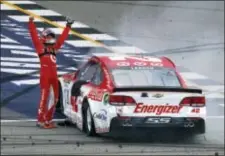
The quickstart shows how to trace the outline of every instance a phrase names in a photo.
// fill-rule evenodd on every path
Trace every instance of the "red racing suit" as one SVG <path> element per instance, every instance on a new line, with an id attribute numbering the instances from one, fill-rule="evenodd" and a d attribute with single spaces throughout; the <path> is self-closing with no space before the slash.
<path id="1" fill-rule="evenodd" d="M 52 119 L 55 111 L 55 107 L 57 103 L 58 99 L 59 88 L 58 83 L 57 70 L 56 59 L 55 55 L 64 42 L 68 35 L 70 30 L 70 26 L 66 26 L 66 27 L 53 46 L 49 47 L 45 47 L 43 43 L 41 41 L 38 36 L 38 31 L 37 33 L 36 27 L 33 21 L 29 21 L 28 25 L 30 34 L 35 48 L 38 55 L 40 59 L 40 85 L 41 97 L 39 105 L 37 119 L 38 117 L 38 122 L 51 122 Z M 55 100 L 49 100 L 51 101 L 50 105 L 48 100 L 50 92 L 50 89 L 53 89 L 54 99 Z"/>

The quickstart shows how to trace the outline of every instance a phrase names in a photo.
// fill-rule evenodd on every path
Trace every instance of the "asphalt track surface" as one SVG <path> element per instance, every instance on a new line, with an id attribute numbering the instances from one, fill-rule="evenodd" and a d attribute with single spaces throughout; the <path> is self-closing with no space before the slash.
<path id="1" fill-rule="evenodd" d="M 208 112 L 207 125 L 207 131 L 206 135 L 192 138 L 186 138 L 178 137 L 177 134 L 168 134 L 163 136 L 146 134 L 126 134 L 123 138 L 119 137 L 112 138 L 104 137 L 87 137 L 81 132 L 71 125 L 60 126 L 56 129 L 52 130 L 42 130 L 35 127 L 35 122 L 29 119 L 34 119 L 36 114 L 36 102 L 39 98 L 39 88 L 35 85 L 18 85 L 23 79 L 33 83 L 33 77 L 30 78 L 14 75 L 10 72 L 2 73 L 6 69 L 1 67 L 1 105 L 1 135 L 1 154 L 63 154 L 106 154 L 135 154 L 140 155 L 149 154 L 160 155 L 164 154 L 171 155 L 184 155 L 213 154 L 218 151 L 220 154 L 224 154 L 224 98 L 207 98 L 207 108 Z M 89 15 L 84 14 L 85 10 L 90 10 L 90 2 L 47 2 L 38 2 L 43 6 L 51 9 L 65 15 L 69 15 L 74 18 L 99 30 L 106 31 L 110 24 L 106 22 L 95 12 Z M 3 46 L 3 41 L 5 36 L 15 40 L 20 41 L 21 45 L 32 47 L 31 43 L 26 39 L 12 33 L 8 24 L 8 29 L 1 24 L 1 32 L 3 32 L 4 37 L 1 36 L 1 60 L 7 60 L 7 57 L 14 57 L 15 51 L 10 55 L 6 54 L 9 53 Z M 102 16 L 105 10 L 104 18 L 109 18 L 110 11 L 104 8 L 110 5 L 112 10 L 118 9 L 117 4 L 96 4 L 91 3 L 92 8 L 100 11 Z M 176 59 L 176 62 L 182 62 L 181 56 L 185 58 L 187 62 L 196 59 L 187 54 L 180 56 L 182 54 L 170 54 L 170 56 Z M 66 59 L 63 54 L 59 60 L 59 65 L 65 65 L 74 64 L 74 60 Z M 215 9 L 213 4 L 210 9 L 209 5 L 203 9 L 206 11 L 219 13 L 225 9 Z M 92 50 L 78 48 L 77 51 L 82 51 L 78 55 L 86 55 Z M 191 46 L 193 42 L 183 42 L 174 40 L 183 46 Z M 224 76 L 224 69 L 218 69 L 218 77 Z M 102 41 L 106 44 L 116 44 L 125 45 L 125 43 L 119 43 Z M 225 53 L 217 47 L 219 58 Z M 185 68 L 191 68 L 197 72 L 201 69 L 195 69 L 186 63 Z M 175 8 L 183 9 L 184 13 L 187 8 L 179 7 L 176 5 L 169 8 Z M 217 60 L 217 67 L 223 63 L 223 60 Z M 218 80 L 214 85 L 220 84 L 224 78 Z M 97 20 L 102 19 L 102 22 L 92 22 L 93 18 Z M 17 23 L 19 28 L 26 28 L 24 24 L 19 27 L 21 23 Z M 71 49 L 70 45 L 66 45 L 64 50 Z M 216 71 L 208 70 L 207 76 Z M 115 34 L 120 38 L 119 34 L 119 30 L 115 30 Z M 225 42 L 219 38 L 213 38 L 219 42 Z M 20 95 L 16 94 L 16 90 L 22 90 Z M 153 51 L 166 49 L 167 45 L 162 49 L 154 49 Z M 158 5 L 150 5 L 154 8 L 159 8 Z M 8 20 L 6 16 L 2 15 L 1 21 L 5 18 Z M 184 51 L 194 50 L 187 47 Z M 160 6 L 168 8 L 169 6 L 165 4 Z M 204 57 L 211 57 L 208 52 Z M 115 23 L 120 21 L 114 17 Z M 204 44 L 199 39 L 198 44 Z M 56 114 L 56 118 L 62 118 L 62 117 Z M 18 21 L 9 21 L 14 24 Z M 62 68 L 63 72 L 68 66 Z M 149 47 L 140 45 L 137 47 Z M 23 54 L 21 51 L 21 56 L 25 58 Z M 215 90 L 211 95 L 216 94 Z M 225 94 L 220 90 L 220 94 Z M 14 14 L 19 15 L 18 11 Z M 170 47 L 174 49 L 178 47 Z M 200 52 L 204 51 L 200 48 Z M 169 51 L 165 51 L 168 55 Z M 205 82 L 209 83 L 209 79 Z M 75 7 L 70 9 L 70 6 Z M 13 14 L 13 11 L 9 13 Z M 12 67 L 16 69 L 20 68 Z M 69 68 L 67 71 L 70 72 Z M 27 49 L 31 51 L 32 49 Z"/>

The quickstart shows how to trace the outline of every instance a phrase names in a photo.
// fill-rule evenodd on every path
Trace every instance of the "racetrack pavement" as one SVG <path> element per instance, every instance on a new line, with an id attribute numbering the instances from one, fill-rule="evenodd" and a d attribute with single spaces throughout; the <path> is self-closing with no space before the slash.
<path id="1" fill-rule="evenodd" d="M 52 130 L 40 129 L 35 127 L 35 122 L 23 121 L 19 122 L 12 122 L 2 123 L 1 130 L 1 141 L 2 153 L 11 154 L 25 154 L 27 155 L 38 154 L 95 154 L 142 154 L 140 155 L 147 154 L 161 155 L 164 154 L 182 154 L 186 155 L 213 154 L 217 151 L 220 155 L 224 153 L 224 148 L 222 144 L 218 145 L 208 143 L 202 135 L 197 138 L 174 139 L 175 136 L 172 136 L 173 139 L 169 138 L 163 138 L 159 136 L 154 136 L 154 138 L 150 138 L 153 136 L 147 135 L 143 136 L 143 135 L 136 133 L 136 138 L 130 139 L 130 135 L 126 135 L 122 138 L 100 137 L 101 136 L 93 137 L 88 137 L 83 133 L 78 130 L 73 126 L 65 126 Z"/>

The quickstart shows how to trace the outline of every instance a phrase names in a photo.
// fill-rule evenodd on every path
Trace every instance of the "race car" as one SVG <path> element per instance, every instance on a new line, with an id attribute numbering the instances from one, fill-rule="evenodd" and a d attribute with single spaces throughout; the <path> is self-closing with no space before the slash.
<path id="1" fill-rule="evenodd" d="M 143 129 L 150 130 L 156 128 L 164 129 L 173 128 L 181 129 L 184 131 L 190 131 L 195 134 L 205 134 L 205 124 L 206 110 L 205 97 L 200 89 L 188 88 L 184 80 L 178 72 L 174 63 L 168 57 L 161 57 L 113 54 L 106 54 L 95 54 L 88 59 L 77 71 L 59 77 L 60 91 L 59 101 L 56 108 L 61 111 L 72 123 L 76 124 L 80 130 L 85 132 L 89 137 L 98 134 L 107 134 L 111 132 L 127 128 Z"/>

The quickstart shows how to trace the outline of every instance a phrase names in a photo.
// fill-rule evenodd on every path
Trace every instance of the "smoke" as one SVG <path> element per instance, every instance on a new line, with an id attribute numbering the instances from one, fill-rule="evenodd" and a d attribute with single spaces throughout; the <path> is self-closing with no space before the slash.
<path id="1" fill-rule="evenodd" d="M 201 1 L 197 2 L 191 1 L 192 2 L 186 1 L 143 1 L 127 2 L 114 2 L 115 9 L 119 5 L 124 8 L 120 18 L 123 20 L 117 20 L 117 23 L 114 27 L 115 32 L 113 34 L 125 42 L 130 43 L 146 51 L 155 55 L 163 55 L 169 57 L 177 64 L 188 68 L 192 71 L 202 74 L 221 82 L 224 82 L 224 2 L 215 1 L 215 2 L 209 1 L 205 2 Z"/>

